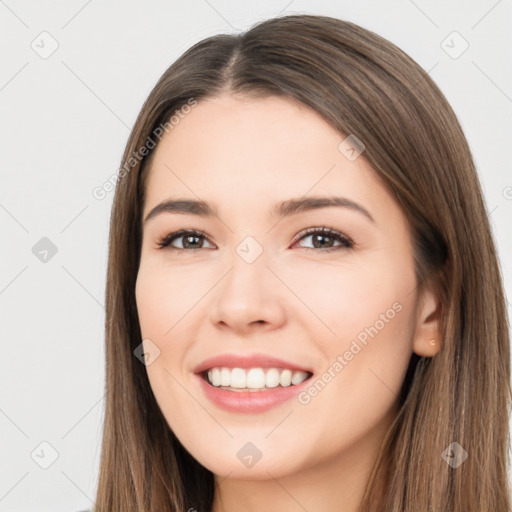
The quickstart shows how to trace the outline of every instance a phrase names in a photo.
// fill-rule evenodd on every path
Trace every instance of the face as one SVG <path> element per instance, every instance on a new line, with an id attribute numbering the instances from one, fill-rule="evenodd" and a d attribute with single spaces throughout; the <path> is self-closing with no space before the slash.
<path id="1" fill-rule="evenodd" d="M 403 212 L 364 158 L 364 152 L 356 159 L 344 137 L 307 106 L 277 97 L 261 99 L 226 95 L 201 101 L 164 136 L 155 151 L 147 183 L 143 220 L 143 244 L 136 286 L 136 299 L 144 348 L 151 355 L 146 368 L 152 389 L 166 421 L 186 449 L 203 465 L 216 474 L 245 479 L 261 479 L 294 474 L 309 468 L 350 460 L 351 468 L 375 449 L 396 411 L 397 399 L 411 355 L 421 344 L 412 244 Z M 173 200 L 208 202 L 217 215 L 178 204 L 154 207 Z M 345 198 L 337 204 L 308 203 L 290 209 L 290 201 L 314 198 Z"/>

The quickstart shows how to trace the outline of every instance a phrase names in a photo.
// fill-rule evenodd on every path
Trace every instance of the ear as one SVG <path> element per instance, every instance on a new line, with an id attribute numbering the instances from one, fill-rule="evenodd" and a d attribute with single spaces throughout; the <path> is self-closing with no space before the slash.
<path id="1" fill-rule="evenodd" d="M 413 350 L 417 355 L 425 357 L 432 357 L 439 353 L 443 345 L 443 331 L 441 321 L 442 304 L 438 295 L 434 290 L 432 286 L 427 286 L 419 297 L 416 312 L 416 324 L 414 338 Z"/>

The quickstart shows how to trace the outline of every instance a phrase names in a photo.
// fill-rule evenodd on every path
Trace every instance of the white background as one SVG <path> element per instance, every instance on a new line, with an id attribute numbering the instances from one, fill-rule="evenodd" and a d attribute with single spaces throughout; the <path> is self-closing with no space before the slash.
<path id="1" fill-rule="evenodd" d="M 352 21 L 379 34 L 396 44 L 427 70 L 451 103 L 467 136 L 477 164 L 498 249 L 508 297 L 512 281 L 511 252 L 512 174 L 510 170 L 512 110 L 511 37 L 512 3 L 506 0 L 456 1 L 306 1 L 296 0 L 245 2 L 231 0 L 153 1 L 106 2 L 79 0 L 57 2 L 0 0 L 0 135 L 2 160 L 0 166 L 0 342 L 0 511 L 73 512 L 91 507 L 97 484 L 104 387 L 104 295 L 109 215 L 113 193 L 99 201 L 92 196 L 93 187 L 101 186 L 117 170 L 127 137 L 145 98 L 166 68 L 191 45 L 212 34 L 240 32 L 263 19 L 281 14 L 302 12 L 328 15 Z M 455 30 L 469 43 L 469 48 L 456 59 L 447 54 L 441 43 Z M 57 253 L 44 264 L 32 252 L 33 246 L 45 236 L 57 247 Z M 50 49 L 53 38 L 58 44 L 57 50 L 44 60 L 30 45 Z M 40 442 L 48 442 L 59 456 L 46 470 L 37 465 L 51 462 L 52 449 Z M 451 38 L 448 43 L 458 49 L 463 41 Z"/>

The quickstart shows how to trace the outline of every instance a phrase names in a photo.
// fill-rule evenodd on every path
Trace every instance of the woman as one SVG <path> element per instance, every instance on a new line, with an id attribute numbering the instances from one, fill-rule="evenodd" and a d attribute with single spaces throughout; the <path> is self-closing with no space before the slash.
<path id="1" fill-rule="evenodd" d="M 510 400 L 509 340 L 504 296 L 498 262 L 480 186 L 470 151 L 454 112 L 430 77 L 405 53 L 376 34 L 348 22 L 323 16 L 295 15 L 263 21 L 243 34 L 211 36 L 189 49 L 164 73 L 145 103 L 130 135 L 119 174 L 111 219 L 106 301 L 107 399 L 96 511 L 231 511 L 235 510 L 450 511 L 511 510 L 507 478 L 508 416 Z"/>

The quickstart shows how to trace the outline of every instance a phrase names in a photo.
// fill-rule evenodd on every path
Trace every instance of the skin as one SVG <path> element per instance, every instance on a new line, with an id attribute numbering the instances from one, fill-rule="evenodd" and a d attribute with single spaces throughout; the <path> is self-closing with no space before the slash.
<path id="1" fill-rule="evenodd" d="M 142 337 L 151 340 L 161 352 L 146 368 L 151 386 L 167 422 L 187 450 L 215 475 L 216 487 L 213 512 L 276 510 L 310 512 L 331 509 L 356 512 L 383 437 L 397 412 L 397 399 L 412 352 L 429 358 L 440 351 L 439 300 L 428 289 L 420 298 L 416 288 L 412 243 L 403 212 L 362 155 L 352 162 L 337 148 L 345 136 L 326 123 L 320 115 L 303 104 L 278 97 L 260 99 L 226 94 L 200 101 L 158 144 L 151 165 L 142 218 L 157 204 L 169 198 L 204 199 L 217 205 L 218 217 L 204 218 L 188 214 L 162 213 L 144 224 L 141 260 L 136 285 L 136 298 Z M 264 353 L 315 369 L 313 381 L 329 369 L 365 328 L 374 324 L 397 302 L 402 308 L 330 381 L 308 404 L 293 399 L 260 414 L 223 411 L 205 397 L 192 371 L 204 359 L 223 353 Z M 305 196 L 344 196 L 364 206 L 376 222 L 349 208 L 329 207 L 300 213 L 278 220 L 268 214 L 274 202 Z M 192 239 L 193 246 L 182 253 L 158 246 L 158 241 L 179 228 L 203 231 L 209 239 Z M 305 228 L 329 226 L 355 241 L 350 250 L 328 235 L 324 243 L 337 249 L 327 254 L 314 235 L 297 238 Z M 245 236 L 253 236 L 264 252 L 250 265 L 235 250 Z M 250 468 L 241 463 L 236 452 L 250 440 L 262 452 L 262 458 Z M 171 244 L 182 249 L 187 241 L 183 236 Z"/>

